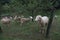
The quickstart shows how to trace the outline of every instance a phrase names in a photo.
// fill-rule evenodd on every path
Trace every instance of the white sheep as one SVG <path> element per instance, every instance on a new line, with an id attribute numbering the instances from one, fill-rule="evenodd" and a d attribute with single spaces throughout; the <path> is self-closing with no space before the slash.
<path id="1" fill-rule="evenodd" d="M 6 17 L 5 17 L 1 19 L 1 22 L 4 24 L 9 24 L 11 20 L 10 18 Z"/>
<path id="2" fill-rule="evenodd" d="M 58 17 L 56 14 L 55 17 Z"/>
<path id="3" fill-rule="evenodd" d="M 17 18 L 17 14 L 14 18 L 15 21 Z"/>
<path id="4" fill-rule="evenodd" d="M 47 16 L 43 16 L 43 18 L 41 15 L 37 15 L 35 19 L 36 22 L 37 20 L 39 24 L 41 29 L 41 32 L 46 29 L 43 28 L 48 25 L 49 18 Z"/>
<path id="5" fill-rule="evenodd" d="M 15 15 L 14 20 L 19 22 L 21 19 L 21 17 L 20 16 L 16 16 Z"/>
<path id="6" fill-rule="evenodd" d="M 35 19 L 35 21 L 39 21 L 39 17 L 43 17 L 41 15 L 37 15 Z"/>
<path id="7" fill-rule="evenodd" d="M 53 18 L 52 25 L 57 22 L 57 17 L 59 16 L 55 15 Z"/>
<path id="8" fill-rule="evenodd" d="M 15 20 L 21 23 L 21 25 L 26 22 L 28 21 L 32 21 L 33 17 L 31 16 L 28 17 L 30 18 L 26 18 L 22 15 L 20 16 L 15 16 L 14 19 Z"/>
<path id="9" fill-rule="evenodd" d="M 20 23 L 21 21 L 21 25 L 26 22 L 30 21 L 34 18 L 31 16 L 28 17 L 30 18 L 23 18 L 25 17 L 21 18 Z"/>

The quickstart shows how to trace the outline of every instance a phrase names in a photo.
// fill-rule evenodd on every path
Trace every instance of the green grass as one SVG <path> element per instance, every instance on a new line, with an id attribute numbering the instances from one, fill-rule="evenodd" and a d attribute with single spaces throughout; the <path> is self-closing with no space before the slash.
<path id="1" fill-rule="evenodd" d="M 37 25 L 32 22 L 28 23 L 27 23 L 22 26 L 19 26 L 21 25 L 17 23 L 13 23 L 8 26 L 9 25 L 5 25 L 1 24 L 1 26 L 3 30 L 3 32 L 0 37 L 1 40 L 33 40 L 35 35 L 35 34 L 38 35 L 35 33 L 38 33 L 38 29 Z M 36 26 L 35 27 L 35 25 L 36 25 Z"/>
<path id="2" fill-rule="evenodd" d="M 17 23 L 13 22 L 15 23 L 10 22 L 12 23 L 8 25 L 10 26 L 1 24 L 2 30 L 3 28 L 3 33 L 0 34 L 0 40 L 41 40 L 39 39 L 43 40 L 46 40 L 44 36 L 40 34 L 38 24 L 34 22 L 31 22 L 23 24 L 23 26 L 20 26 L 20 23 Z M 51 28 L 50 37 L 48 40 L 51 40 L 49 39 L 54 40 L 60 40 L 59 36 L 60 38 L 60 27 L 59 22 L 60 24 L 60 19 L 58 17 L 56 23 L 53 24 Z M 56 24 L 56 25 L 55 26 L 55 24 Z"/>

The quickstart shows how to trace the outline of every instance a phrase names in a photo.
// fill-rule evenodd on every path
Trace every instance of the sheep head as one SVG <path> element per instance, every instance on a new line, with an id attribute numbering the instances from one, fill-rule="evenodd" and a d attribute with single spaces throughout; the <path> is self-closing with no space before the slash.
<path id="1" fill-rule="evenodd" d="M 41 15 L 37 15 L 35 19 L 35 21 L 37 21 L 41 20 L 42 16 Z"/>

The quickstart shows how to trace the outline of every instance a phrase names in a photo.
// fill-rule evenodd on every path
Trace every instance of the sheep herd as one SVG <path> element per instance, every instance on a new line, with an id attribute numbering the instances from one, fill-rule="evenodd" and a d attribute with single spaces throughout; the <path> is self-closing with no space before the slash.
<path id="1" fill-rule="evenodd" d="M 1 18 L 1 20 L 0 20 L 2 24 L 9 24 L 13 19 L 14 22 L 17 21 L 21 23 L 21 25 L 26 22 L 28 21 L 32 21 L 33 17 L 31 16 L 30 16 L 27 18 L 22 15 L 23 16 L 17 16 L 17 15 L 13 17 L 8 17 L 6 16 Z"/>
<path id="2" fill-rule="evenodd" d="M 17 21 L 21 23 L 22 26 L 23 24 L 24 23 L 28 21 L 31 21 L 31 23 L 33 18 L 35 22 L 36 21 L 40 26 L 40 31 L 41 33 L 45 32 L 44 26 L 45 28 L 47 26 L 49 21 L 49 17 L 45 16 L 37 15 L 35 18 L 35 19 L 31 16 L 27 17 L 27 18 L 22 15 L 23 16 L 17 16 L 17 15 L 13 17 L 7 17 L 7 16 L 0 19 L 2 20 L 0 20 L 2 24 L 9 24 L 12 20 Z M 56 15 L 55 18 L 57 17 Z"/>

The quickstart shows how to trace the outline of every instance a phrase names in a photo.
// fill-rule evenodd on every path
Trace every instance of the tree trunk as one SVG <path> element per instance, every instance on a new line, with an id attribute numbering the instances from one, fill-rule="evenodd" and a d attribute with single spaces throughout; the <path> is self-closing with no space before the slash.
<path id="1" fill-rule="evenodd" d="M 49 35 L 50 30 L 53 19 L 54 15 L 55 8 L 53 7 L 49 8 L 51 9 L 51 12 L 49 21 L 46 32 L 46 37 L 50 36 Z"/>

